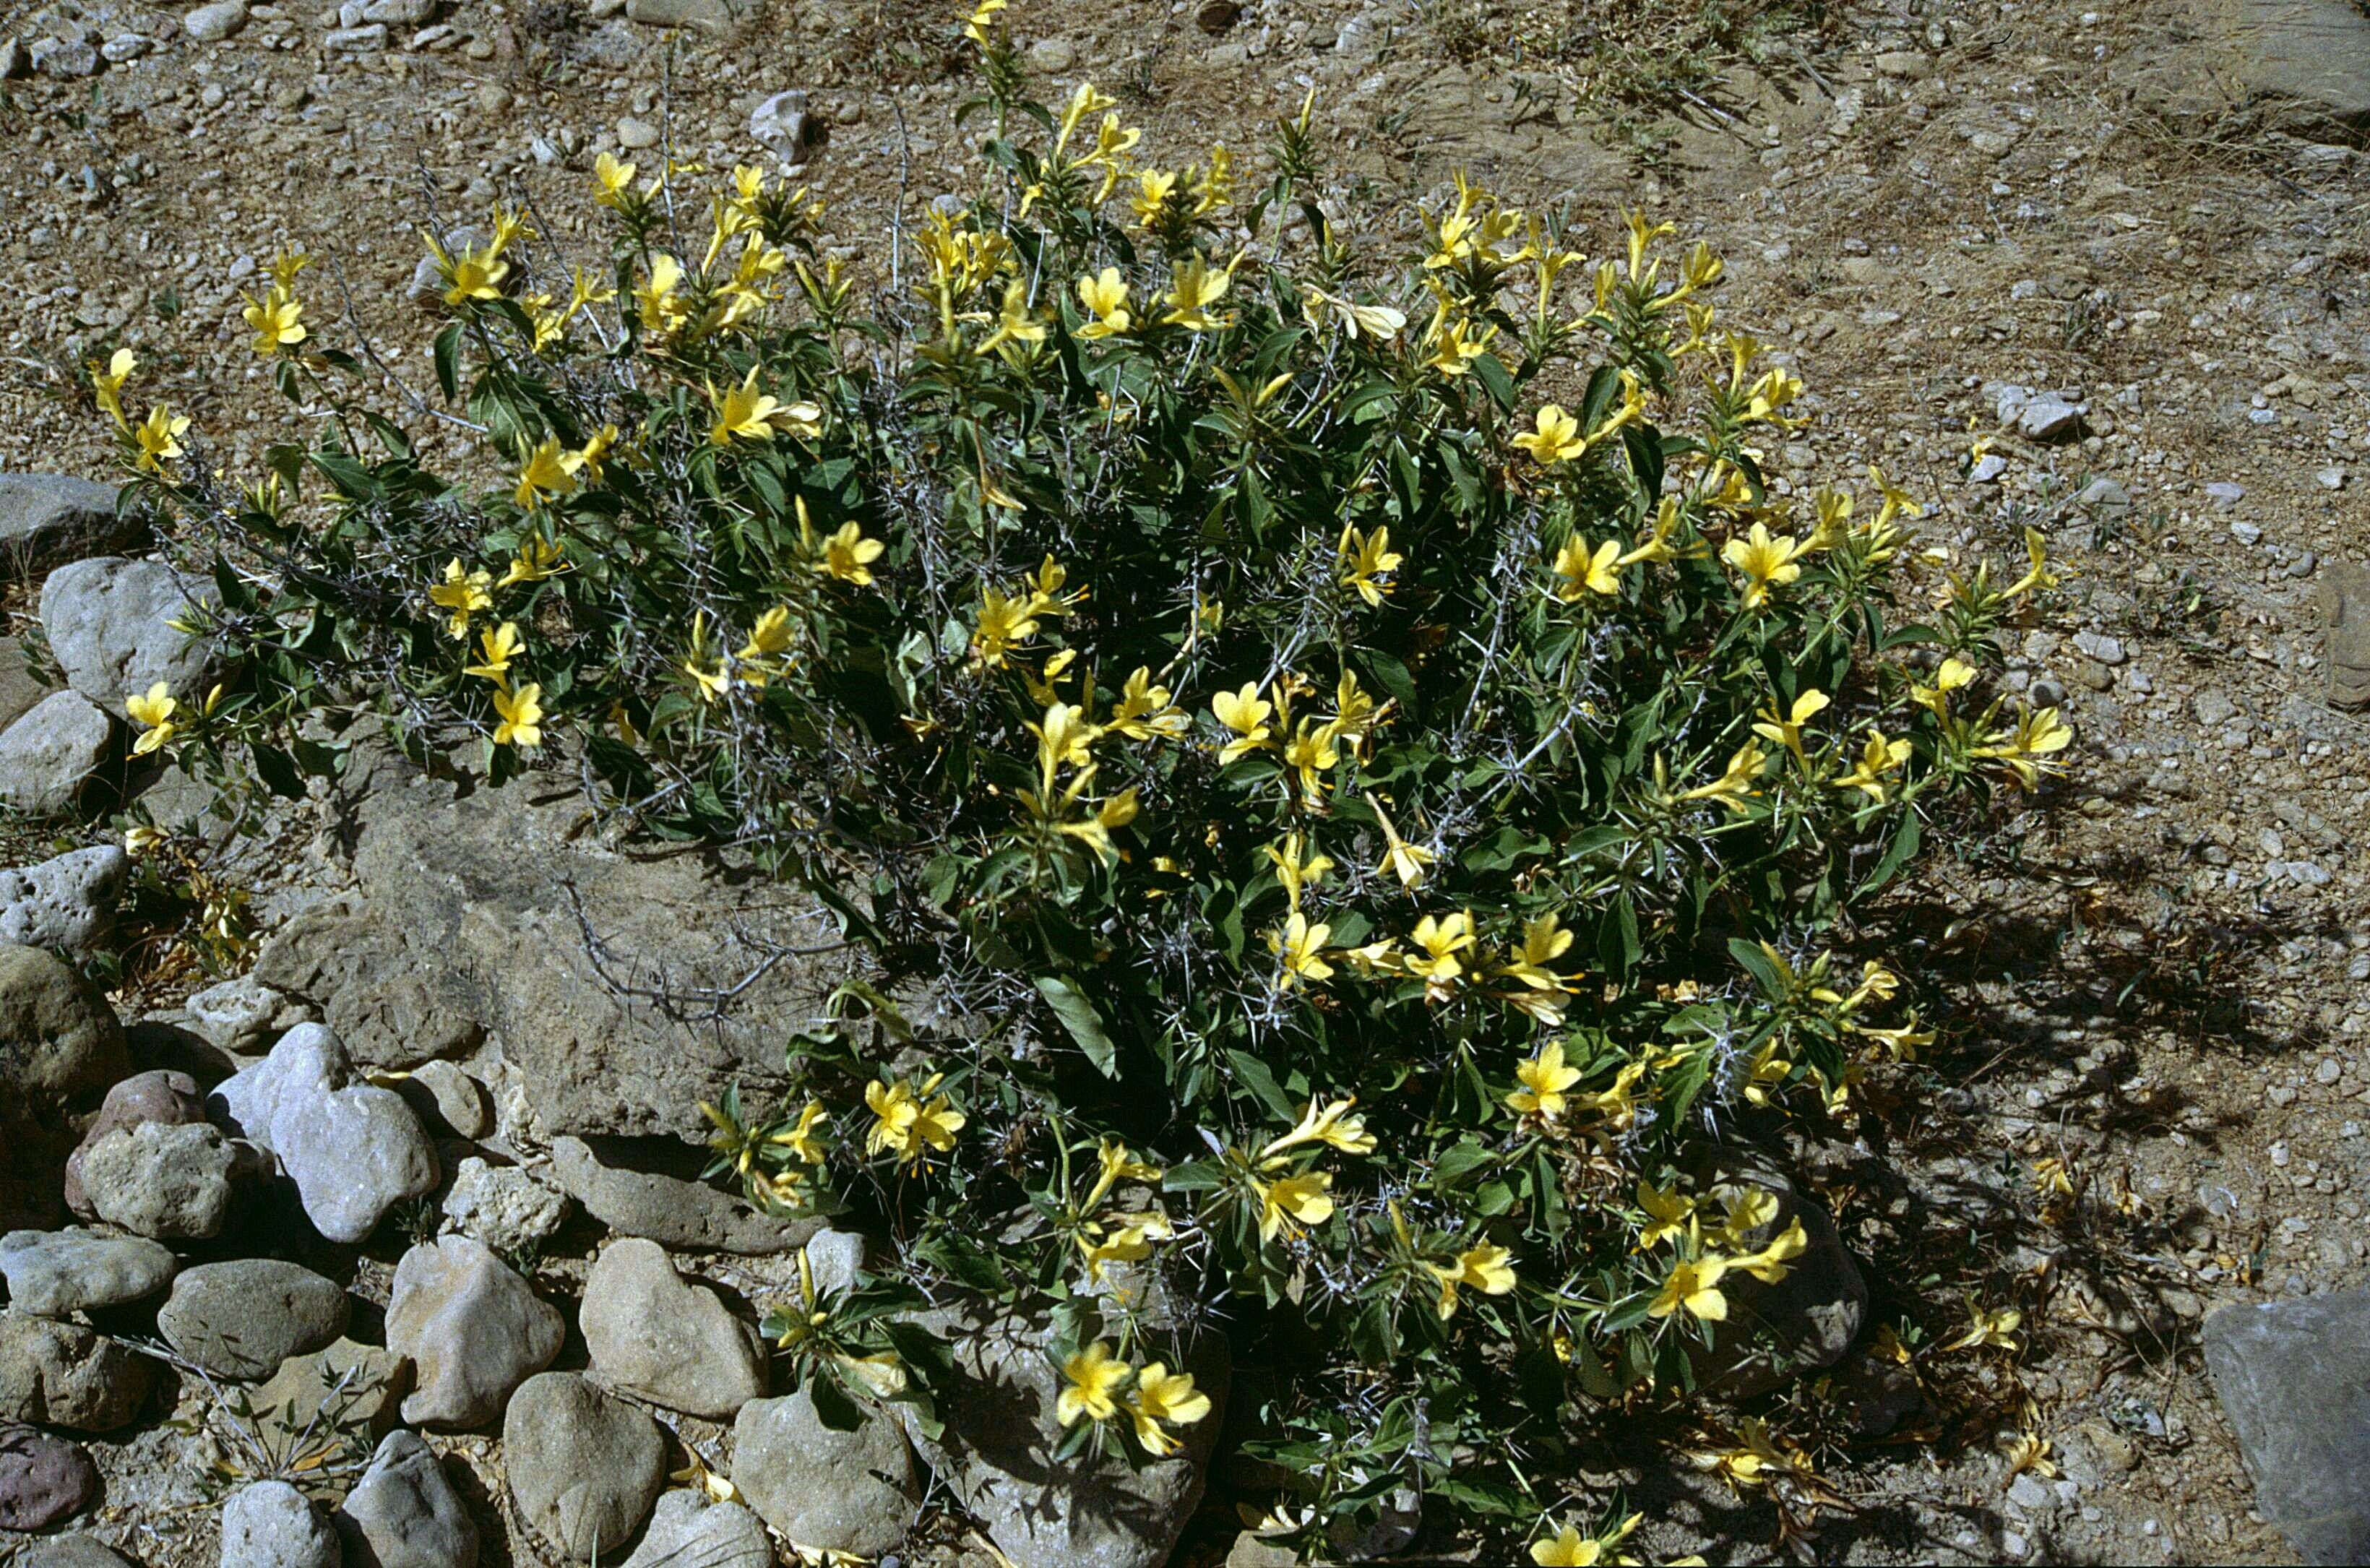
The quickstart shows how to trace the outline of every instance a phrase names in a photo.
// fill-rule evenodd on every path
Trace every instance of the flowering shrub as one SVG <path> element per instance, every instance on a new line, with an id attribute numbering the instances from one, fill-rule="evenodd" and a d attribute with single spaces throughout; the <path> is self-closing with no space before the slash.
<path id="1" fill-rule="evenodd" d="M 1720 1177 L 1707 1150 L 1740 1125 L 1847 1109 L 1858 1080 L 1931 1040 L 1882 963 L 1837 958 L 1827 934 L 1920 859 L 1930 825 L 2035 785 L 2070 739 L 2054 711 L 2010 711 L 1991 691 L 1996 630 L 2054 581 L 2039 551 L 2013 582 L 1913 547 L 1903 490 L 1788 496 L 1764 480 L 1758 447 L 1794 425 L 1800 385 L 1715 311 L 1720 260 L 1640 215 L 1593 267 L 1562 225 L 1463 183 L 1410 257 L 1358 255 L 1318 209 L 1311 110 L 1283 123 L 1260 184 L 1223 148 L 1164 167 L 1091 86 L 1054 112 L 1030 101 L 992 2 L 975 17 L 991 177 L 874 256 L 874 292 L 821 252 L 819 202 L 749 167 L 698 206 L 695 170 L 599 160 L 591 196 L 614 221 L 608 265 L 574 271 L 509 210 L 474 243 L 431 238 L 447 318 L 432 342 L 442 407 L 509 476 L 492 488 L 436 473 L 397 420 L 366 407 L 367 368 L 307 332 L 295 255 L 245 313 L 290 398 L 329 411 L 243 493 L 219 480 L 184 417 L 126 411 L 130 359 L 94 371 L 132 465 L 216 562 L 218 628 L 244 673 L 206 702 L 138 693 L 143 744 L 287 792 L 339 762 L 317 715 L 384 714 L 409 745 L 472 755 L 494 780 L 565 758 L 644 833 L 724 844 L 813 889 L 877 957 L 882 983 L 842 989 L 843 1029 L 788 1047 L 804 1090 L 781 1106 L 712 1105 L 719 1170 L 784 1210 L 858 1210 L 894 1239 L 896 1276 L 779 1304 L 767 1327 L 837 1418 L 859 1397 L 927 1403 L 934 1353 L 901 1313 L 916 1284 L 1051 1312 L 1071 1449 L 1158 1458 L 1211 1417 L 1179 1353 L 1214 1324 L 1293 1373 L 1241 1421 L 1307 1530 L 1360 1519 L 1406 1484 L 1538 1539 L 1539 1562 L 1595 1561 L 1635 1522 L 1575 1522 L 1547 1482 L 1570 1403 L 1690 1382 L 1741 1282 L 1781 1279 L 1806 1245 L 1766 1191 Z M 922 1038 L 884 997 L 889 977 L 926 971 L 978 1023 L 969 1040 Z"/>

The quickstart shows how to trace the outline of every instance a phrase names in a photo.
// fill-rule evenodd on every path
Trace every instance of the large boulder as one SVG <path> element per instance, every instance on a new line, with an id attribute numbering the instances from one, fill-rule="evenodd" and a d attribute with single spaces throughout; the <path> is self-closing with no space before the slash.
<path id="1" fill-rule="evenodd" d="M 151 533 L 144 517 L 118 515 L 119 487 L 67 476 L 46 474 L 0 474 L 0 571 L 17 579 L 85 557 L 137 547 L 147 540 Z"/>
<path id="2" fill-rule="evenodd" d="M 831 1552 L 873 1561 L 898 1550 L 913 1523 L 921 1492 L 918 1468 L 896 1419 L 869 1409 L 854 1431 L 836 1431 L 823 1424 L 806 1389 L 784 1398 L 753 1401 L 742 1407 L 735 1422 L 731 1476 L 735 1488 L 777 1532 L 809 1553 Z"/>
<path id="3" fill-rule="evenodd" d="M 704 1142 L 699 1105 L 736 1081 L 755 1100 L 788 1087 L 780 1042 L 783 1020 L 815 1017 L 857 961 L 824 908 L 810 896 L 687 855 L 639 858 L 604 847 L 578 796 L 537 797 L 525 786 L 478 790 L 457 800 L 444 782 L 403 779 L 393 763 L 349 770 L 369 778 L 353 860 L 354 898 L 300 915 L 266 944 L 256 971 L 271 986 L 313 1001 L 362 1062 L 399 1067 L 463 1049 L 491 1030 L 521 1078 L 528 1109 L 543 1135 L 666 1135 Z M 926 996 L 899 998 L 909 1022 L 925 1029 L 945 1025 Z"/>
<path id="4" fill-rule="evenodd" d="M 997 1549 L 1018 1568 L 1160 1568 L 1205 1489 L 1205 1469 L 1223 1418 L 1232 1366 L 1224 1338 L 1203 1333 L 1170 1364 L 1191 1373 L 1214 1403 L 1210 1414 L 1178 1434 L 1183 1444 L 1178 1454 L 1136 1467 L 1116 1453 L 1099 1461 L 1053 1459 L 1067 1434 L 1056 1412 L 1062 1379 L 1044 1350 L 1053 1329 L 1042 1317 L 997 1316 L 949 1307 L 920 1314 L 916 1321 L 950 1344 L 954 1375 L 934 1392 L 944 1433 L 930 1439 L 906 1406 L 896 1407 L 912 1443 L 929 1469 L 984 1525 Z"/>
<path id="5" fill-rule="evenodd" d="M 502 1427 L 502 1444 L 512 1501 L 523 1521 L 567 1556 L 580 1562 L 606 1558 L 630 1539 L 649 1516 L 666 1477 L 664 1442 L 654 1421 L 639 1409 L 592 1386 L 573 1373 L 546 1372 L 529 1378 L 511 1399 Z"/>
<path id="6" fill-rule="evenodd" d="M 193 706 L 203 695 L 203 685 L 213 656 L 212 643 L 174 626 L 219 601 L 212 582 L 186 578 L 162 560 L 99 557 L 74 562 L 51 573 L 43 586 L 40 614 L 50 645 L 71 687 L 110 711 L 120 710 L 127 697 L 144 693 L 159 681 L 184 703 Z"/>
<path id="7" fill-rule="evenodd" d="M 754 1325 L 735 1318 L 714 1291 L 681 1278 L 663 1249 L 650 1240 L 627 1239 L 614 1242 L 602 1251 L 586 1278 L 579 1319 L 595 1377 L 606 1386 L 678 1412 L 724 1420 L 764 1392 L 765 1357 Z"/>
<path id="8" fill-rule="evenodd" d="M 121 847 L 109 844 L 75 850 L 29 867 L 0 870 L 0 942 L 63 951 L 79 960 L 103 948 L 113 928 L 117 905 L 129 873 L 130 862 Z"/>
<path id="9" fill-rule="evenodd" d="M 245 1136 L 276 1156 L 296 1188 L 306 1216 L 326 1239 L 348 1244 L 364 1239 L 395 1203 L 429 1193 L 439 1181 L 439 1163 L 432 1145 L 408 1103 L 396 1091 L 354 1080 L 352 1065 L 333 1031 L 309 1022 L 288 1031 L 263 1061 L 224 1080 L 208 1101 Z"/>
<path id="10" fill-rule="evenodd" d="M 79 692 L 61 691 L 45 698 L 0 732 L 0 803 L 35 816 L 55 815 L 71 810 L 115 752 L 115 729 L 109 714 Z"/>
<path id="11" fill-rule="evenodd" d="M 528 1283 L 474 1238 L 454 1234 L 409 1249 L 397 1264 L 385 1321 L 387 1349 L 413 1361 L 417 1387 L 401 1406 L 407 1423 L 466 1428 L 487 1424 L 502 1413 L 505 1402 L 522 1381 L 552 1363 L 566 1334 L 559 1311 L 535 1296 Z"/>

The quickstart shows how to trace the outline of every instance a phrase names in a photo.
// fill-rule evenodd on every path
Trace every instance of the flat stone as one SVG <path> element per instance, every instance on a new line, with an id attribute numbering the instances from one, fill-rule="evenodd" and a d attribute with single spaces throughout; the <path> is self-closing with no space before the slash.
<path id="1" fill-rule="evenodd" d="M 478 1530 L 432 1449 L 415 1433 L 398 1429 L 383 1438 L 367 1470 L 333 1516 L 349 1562 L 356 1568 L 473 1568 L 479 1552 Z"/>
<path id="2" fill-rule="evenodd" d="M 820 1219 L 787 1219 L 763 1213 L 742 1199 L 701 1181 L 613 1163 L 639 1151 L 623 1140 L 588 1141 L 564 1136 L 551 1142 L 552 1178 L 594 1216 L 620 1234 L 646 1238 L 672 1248 L 763 1255 L 795 1251 L 824 1225 Z"/>
<path id="3" fill-rule="evenodd" d="M 722 0 L 627 0 L 625 10 L 628 20 L 647 25 L 675 28 L 690 28 L 714 32 L 728 30 L 732 23 L 731 12 Z"/>
<path id="4" fill-rule="evenodd" d="M 421 1064 L 403 1081 L 420 1092 L 405 1096 L 424 1123 L 441 1125 L 458 1138 L 473 1140 L 486 1136 L 494 1127 L 493 1116 L 484 1089 L 457 1064 L 437 1058 Z"/>
<path id="5" fill-rule="evenodd" d="M 182 1272 L 156 1319 L 161 1335 L 178 1355 L 217 1375 L 253 1382 L 270 1378 L 287 1357 L 322 1349 L 339 1337 L 345 1326 L 350 1304 L 337 1284 L 294 1263 L 266 1258 L 202 1264 Z"/>
<path id="6" fill-rule="evenodd" d="M 590 1561 L 621 1549 L 648 1518 L 666 1477 L 664 1444 L 655 1423 L 645 1412 L 569 1372 L 546 1372 L 527 1379 L 512 1398 L 502 1424 L 502 1443 L 513 1505 L 525 1523 L 572 1560 Z"/>
<path id="7" fill-rule="evenodd" d="M 2240 82 L 2257 95 L 2279 101 L 2286 111 L 2278 117 L 2295 130 L 2341 132 L 2358 143 L 2370 129 L 2370 17 L 2343 0 L 2227 0 L 2225 10 L 2238 53 Z"/>
<path id="8" fill-rule="evenodd" d="M 115 744 L 113 720 L 87 698 L 75 691 L 61 691 L 45 698 L 0 732 L 0 803 L 37 816 L 57 815 L 70 810 L 112 755 Z"/>
<path id="9" fill-rule="evenodd" d="M 839 1432 L 823 1425 L 806 1389 L 784 1398 L 752 1401 L 742 1406 L 734 1424 L 732 1484 L 775 1530 L 808 1551 L 845 1553 L 870 1561 L 899 1549 L 915 1519 L 921 1490 L 915 1459 L 896 1420 L 869 1410 L 854 1431 Z"/>
<path id="10" fill-rule="evenodd" d="M 764 1392 L 765 1357 L 754 1325 L 735 1319 L 714 1292 L 681 1278 L 662 1248 L 648 1239 L 629 1238 L 613 1242 L 602 1251 L 586 1278 L 579 1319 L 595 1377 L 605 1386 L 686 1413 L 724 1420 Z"/>
<path id="11" fill-rule="evenodd" d="M 19 1311 L 54 1318 L 142 1299 L 164 1290 L 178 1267 L 171 1251 L 155 1241 L 136 1237 L 108 1236 L 76 1228 L 52 1232 L 19 1230 L 0 1237 L 0 1273 L 7 1281 L 10 1306 Z"/>
<path id="12" fill-rule="evenodd" d="M 403 1417 L 411 1424 L 466 1428 L 485 1425 L 500 1414 L 513 1389 L 557 1357 L 566 1332 L 561 1315 L 481 1242 L 467 1236 L 449 1235 L 410 1249 L 398 1262 L 386 1315 L 387 1348 L 413 1361 L 417 1387 L 402 1404 Z"/>
<path id="13" fill-rule="evenodd" d="M 138 513 L 121 518 L 117 512 L 119 487 L 67 476 L 49 474 L 0 474 L 0 571 L 11 575 L 40 572 L 84 558 L 136 548 L 149 541 L 151 531 L 145 517 Z"/>
<path id="14" fill-rule="evenodd" d="M 98 1470 L 87 1453 L 77 1445 L 26 1426 L 0 1426 L 0 1529 L 29 1531 L 43 1529 L 88 1507 L 98 1497 L 100 1485 Z"/>
<path id="15" fill-rule="evenodd" d="M 134 1421 L 155 1387 L 156 1364 L 117 1342 L 81 1325 L 53 1320 L 14 1309 L 0 1312 L 0 1421 L 31 1423 L 88 1433 L 112 1432 Z"/>
<path id="16" fill-rule="evenodd" d="M 2361 1482 L 2370 1459 L 2370 1293 L 2349 1291 L 2307 1298 L 2226 1306 L 2206 1319 L 2202 1331 L 2205 1360 L 2213 1386 L 2235 1430 L 2264 1516 L 2277 1527 L 2306 1562 L 2353 1563 L 2370 1562 L 2370 1495 Z"/>

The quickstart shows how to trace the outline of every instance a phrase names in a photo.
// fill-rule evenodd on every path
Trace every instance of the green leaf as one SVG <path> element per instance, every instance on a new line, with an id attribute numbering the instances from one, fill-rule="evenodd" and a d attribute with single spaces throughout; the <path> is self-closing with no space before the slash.
<path id="1" fill-rule="evenodd" d="M 303 776 L 289 752 L 258 742 L 250 744 L 249 751 L 258 774 L 273 794 L 288 799 L 298 800 L 305 798 L 305 790 Z"/>
<path id="2" fill-rule="evenodd" d="M 1269 1112 L 1279 1119 L 1288 1123 L 1296 1121 L 1299 1112 L 1294 1099 L 1284 1091 L 1267 1065 L 1256 1057 L 1240 1051 L 1229 1049 L 1226 1054 L 1237 1079 L 1248 1089 Z"/>
<path id="3" fill-rule="evenodd" d="M 1065 979 L 1041 975 L 1034 984 L 1083 1053 L 1106 1078 L 1117 1078 L 1117 1047 L 1106 1032 L 1095 1007 Z"/>
<path id="4" fill-rule="evenodd" d="M 459 393 L 459 359 L 463 323 L 454 320 L 437 335 L 433 346 L 434 368 L 439 386 L 447 402 L 458 401 Z"/>
<path id="5" fill-rule="evenodd" d="M 1731 937 L 1727 945 L 1733 959 L 1752 975 L 1766 998 L 1779 1001 L 1786 996 L 1788 987 L 1779 968 L 1759 943 Z"/>

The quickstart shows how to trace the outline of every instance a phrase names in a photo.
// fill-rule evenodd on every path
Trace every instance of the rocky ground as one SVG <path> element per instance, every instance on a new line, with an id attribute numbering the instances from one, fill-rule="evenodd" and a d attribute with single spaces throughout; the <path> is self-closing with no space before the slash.
<path id="1" fill-rule="evenodd" d="M 2343 1 L 1874 6 L 1664 48 L 1587 10 L 1218 1 L 1008 13 L 1040 77 L 1118 90 L 1152 145 L 1253 148 L 1313 84 L 1340 171 L 1328 202 L 1350 239 L 1399 234 L 1458 168 L 1528 202 L 1570 203 L 1592 250 L 1613 247 L 1616 208 L 1639 202 L 1729 258 L 1723 314 L 1756 326 L 1810 386 L 1814 421 L 1773 458 L 1789 486 L 1861 480 L 1871 460 L 1927 503 L 1927 542 L 1999 555 L 2039 527 L 2067 579 L 2014 649 L 2012 679 L 2073 717 L 2082 767 L 2042 808 L 1955 853 L 1880 924 L 1955 1025 L 1919 1085 L 1799 1155 L 1873 1286 L 1869 1328 L 1850 1360 L 1764 1401 L 1824 1478 L 1778 1499 L 1669 1459 L 1703 1435 L 1651 1428 L 1583 1478 L 1649 1513 L 1644 1550 L 1721 1560 L 2272 1562 L 2360 1552 L 2365 1535 L 2298 1535 L 2297 1518 L 2360 1508 L 2311 1493 L 2299 1433 L 2365 1341 L 2358 1308 L 2327 1297 L 2283 1340 L 2244 1309 L 2359 1286 L 2370 1175 L 2370 721 L 2336 696 L 2370 695 L 2370 630 L 2329 629 L 2352 564 L 2370 557 L 2368 22 Z M 29 1562 L 289 1564 L 606 1559 L 765 1562 L 779 1541 L 916 1562 L 1130 1562 L 1245 1561 L 1226 1481 L 1081 1481 L 1053 1540 L 989 1441 L 915 1447 L 891 1426 L 826 1435 L 800 1400 L 769 1400 L 753 1324 L 809 1260 L 844 1278 L 863 1239 L 771 1220 L 705 1186 L 676 1155 L 698 1082 L 762 1078 L 776 1046 L 686 1026 L 619 994 L 616 956 L 715 986 L 811 917 L 790 905 L 703 928 L 698 877 L 585 842 L 568 800 L 471 801 L 380 767 L 224 846 L 213 870 L 264 940 L 241 977 L 222 983 L 151 940 L 154 904 L 107 822 L 58 814 L 126 782 L 160 823 L 203 805 L 190 780 L 121 772 L 121 694 L 203 663 L 164 628 L 180 590 L 88 486 L 0 478 L 17 651 L 0 656 L 0 794 L 15 812 L 1 898 L 0 1034 L 11 1157 L 0 1265 L 0 1524 Z M 224 0 L 192 10 L 56 4 L 0 24 L 0 235 L 20 287 L 0 308 L 0 470 L 106 478 L 114 456 L 78 367 L 122 343 L 153 366 L 149 385 L 250 465 L 291 421 L 239 343 L 238 291 L 284 242 L 317 256 L 325 333 L 425 386 L 428 333 L 407 294 L 421 227 L 522 194 L 547 233 L 589 236 L 586 170 L 599 150 L 727 166 L 770 156 L 750 119 L 784 89 L 807 93 L 802 157 L 843 237 L 909 221 L 963 156 L 953 21 L 889 6 L 376 0 L 336 11 Z M 2018 1309 L 2017 1356 L 1974 1370 L 1886 1354 L 1958 1336 L 1974 1308 Z M 1143 1490 L 1133 1536 L 1088 1527 L 1102 1483 Z M 801 973 L 768 1005 L 805 1006 L 833 977 Z M 19 1175 L 75 1150 L 64 1193 Z M 982 1389 L 1036 1375 L 991 1347 Z M 749 1509 L 708 1502 L 709 1474 L 732 1476 Z"/>

